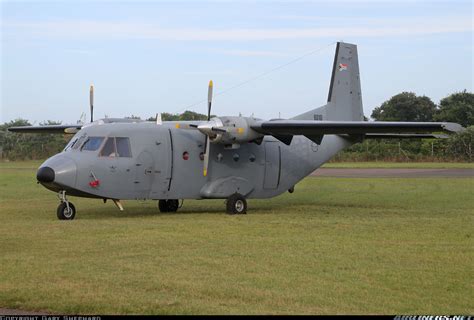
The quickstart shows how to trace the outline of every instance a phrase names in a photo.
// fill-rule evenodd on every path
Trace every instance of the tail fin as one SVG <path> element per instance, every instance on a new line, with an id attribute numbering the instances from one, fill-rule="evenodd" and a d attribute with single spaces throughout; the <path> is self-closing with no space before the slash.
<path id="1" fill-rule="evenodd" d="M 362 121 L 364 117 L 363 112 L 362 99 L 358 61 L 357 46 L 353 44 L 338 42 L 336 49 L 328 97 L 328 103 L 324 106 L 305 113 L 294 118 L 301 120 L 320 120 L 343 121 Z"/>

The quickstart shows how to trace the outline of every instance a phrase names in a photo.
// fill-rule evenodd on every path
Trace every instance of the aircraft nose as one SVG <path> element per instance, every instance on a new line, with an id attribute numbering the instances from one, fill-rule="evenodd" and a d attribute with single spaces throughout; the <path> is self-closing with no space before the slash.
<path id="1" fill-rule="evenodd" d="M 40 167 L 37 172 L 37 181 L 46 186 L 50 186 L 54 185 L 63 188 L 74 188 L 76 183 L 77 167 L 74 160 L 61 154 L 57 154 L 44 162 Z"/>
<path id="2" fill-rule="evenodd" d="M 53 169 L 49 167 L 45 166 L 47 167 L 41 167 L 37 172 L 37 179 L 39 182 L 48 183 L 53 182 L 55 178 L 55 173 Z"/>

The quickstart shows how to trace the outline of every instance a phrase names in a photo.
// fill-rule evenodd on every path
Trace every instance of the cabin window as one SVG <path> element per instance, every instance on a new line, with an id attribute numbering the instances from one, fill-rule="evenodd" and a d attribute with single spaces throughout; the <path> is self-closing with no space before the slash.
<path id="1" fill-rule="evenodd" d="M 131 150 L 130 145 L 129 138 L 125 137 L 109 137 L 103 147 L 100 153 L 100 156 L 109 157 L 131 157 Z"/>
<path id="2" fill-rule="evenodd" d="M 94 151 L 98 150 L 102 143 L 104 139 L 104 137 L 89 137 L 83 145 L 81 149 L 81 150 L 86 151 Z"/>

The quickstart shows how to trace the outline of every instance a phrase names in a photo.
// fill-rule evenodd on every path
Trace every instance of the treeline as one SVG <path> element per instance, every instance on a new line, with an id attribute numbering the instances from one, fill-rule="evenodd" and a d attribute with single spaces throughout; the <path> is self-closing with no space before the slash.
<path id="1" fill-rule="evenodd" d="M 424 121 L 455 122 L 468 129 L 460 133 L 452 135 L 447 139 L 391 139 L 369 140 L 356 144 L 337 155 L 333 161 L 464 161 L 473 162 L 472 146 L 474 141 L 474 94 L 464 91 L 452 94 L 443 98 L 437 106 L 429 97 L 416 95 L 410 92 L 403 92 L 392 97 L 373 110 L 371 118 L 377 121 L 405 121 L 409 122 Z"/>
<path id="2" fill-rule="evenodd" d="M 335 157 L 334 161 L 464 161 L 473 162 L 472 146 L 474 141 L 474 94 L 465 91 L 452 94 L 440 101 L 438 106 L 428 97 L 416 95 L 410 92 L 403 92 L 392 97 L 373 110 L 371 118 L 378 121 L 433 121 L 454 122 L 462 125 L 468 129 L 458 134 L 451 135 L 448 139 L 423 139 L 410 140 L 396 139 L 366 140 L 351 147 L 340 153 Z M 7 128 L 13 126 L 22 126 L 31 125 L 27 120 L 18 119 L 0 125 L 0 158 L 12 160 L 39 159 L 44 159 L 62 150 L 72 135 L 44 134 L 24 134 L 7 132 Z M 186 111 L 180 114 L 162 113 L 162 121 L 206 120 L 208 116 L 191 111 Z M 56 122 L 47 121 L 39 125 L 61 124 Z M 155 121 L 156 117 L 151 117 L 145 120 Z M 127 118 L 140 118 L 133 115 Z"/>

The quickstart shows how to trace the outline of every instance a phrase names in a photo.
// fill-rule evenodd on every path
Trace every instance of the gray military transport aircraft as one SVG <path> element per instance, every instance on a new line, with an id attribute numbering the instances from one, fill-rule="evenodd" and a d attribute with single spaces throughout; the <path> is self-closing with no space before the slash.
<path id="1" fill-rule="evenodd" d="M 172 121 L 162 122 L 158 114 L 156 122 L 128 119 L 113 119 L 109 118 L 93 121 L 93 87 L 91 87 L 91 123 L 83 125 L 26 126 L 8 128 L 14 132 L 55 133 L 75 134 L 63 151 L 46 160 L 37 170 L 37 179 L 44 187 L 58 193 L 60 202 L 57 211 L 57 217 L 62 220 L 73 220 L 76 212 L 75 206 L 67 200 L 67 195 L 108 200 L 112 200 L 119 209 L 124 210 L 120 200 L 131 199 L 157 199 L 160 212 L 176 212 L 180 206 L 179 199 L 226 199 L 227 214 L 244 214 L 247 209 L 247 198 L 270 198 L 288 191 L 292 193 L 296 184 L 345 148 L 364 139 L 389 138 L 440 138 L 439 132 L 456 132 L 463 129 L 459 124 L 439 122 L 364 122 L 357 49 L 355 44 L 337 42 L 327 104 L 289 119 L 263 120 L 251 117 L 233 116 L 211 117 L 212 80 L 209 85 L 207 121 Z"/>

